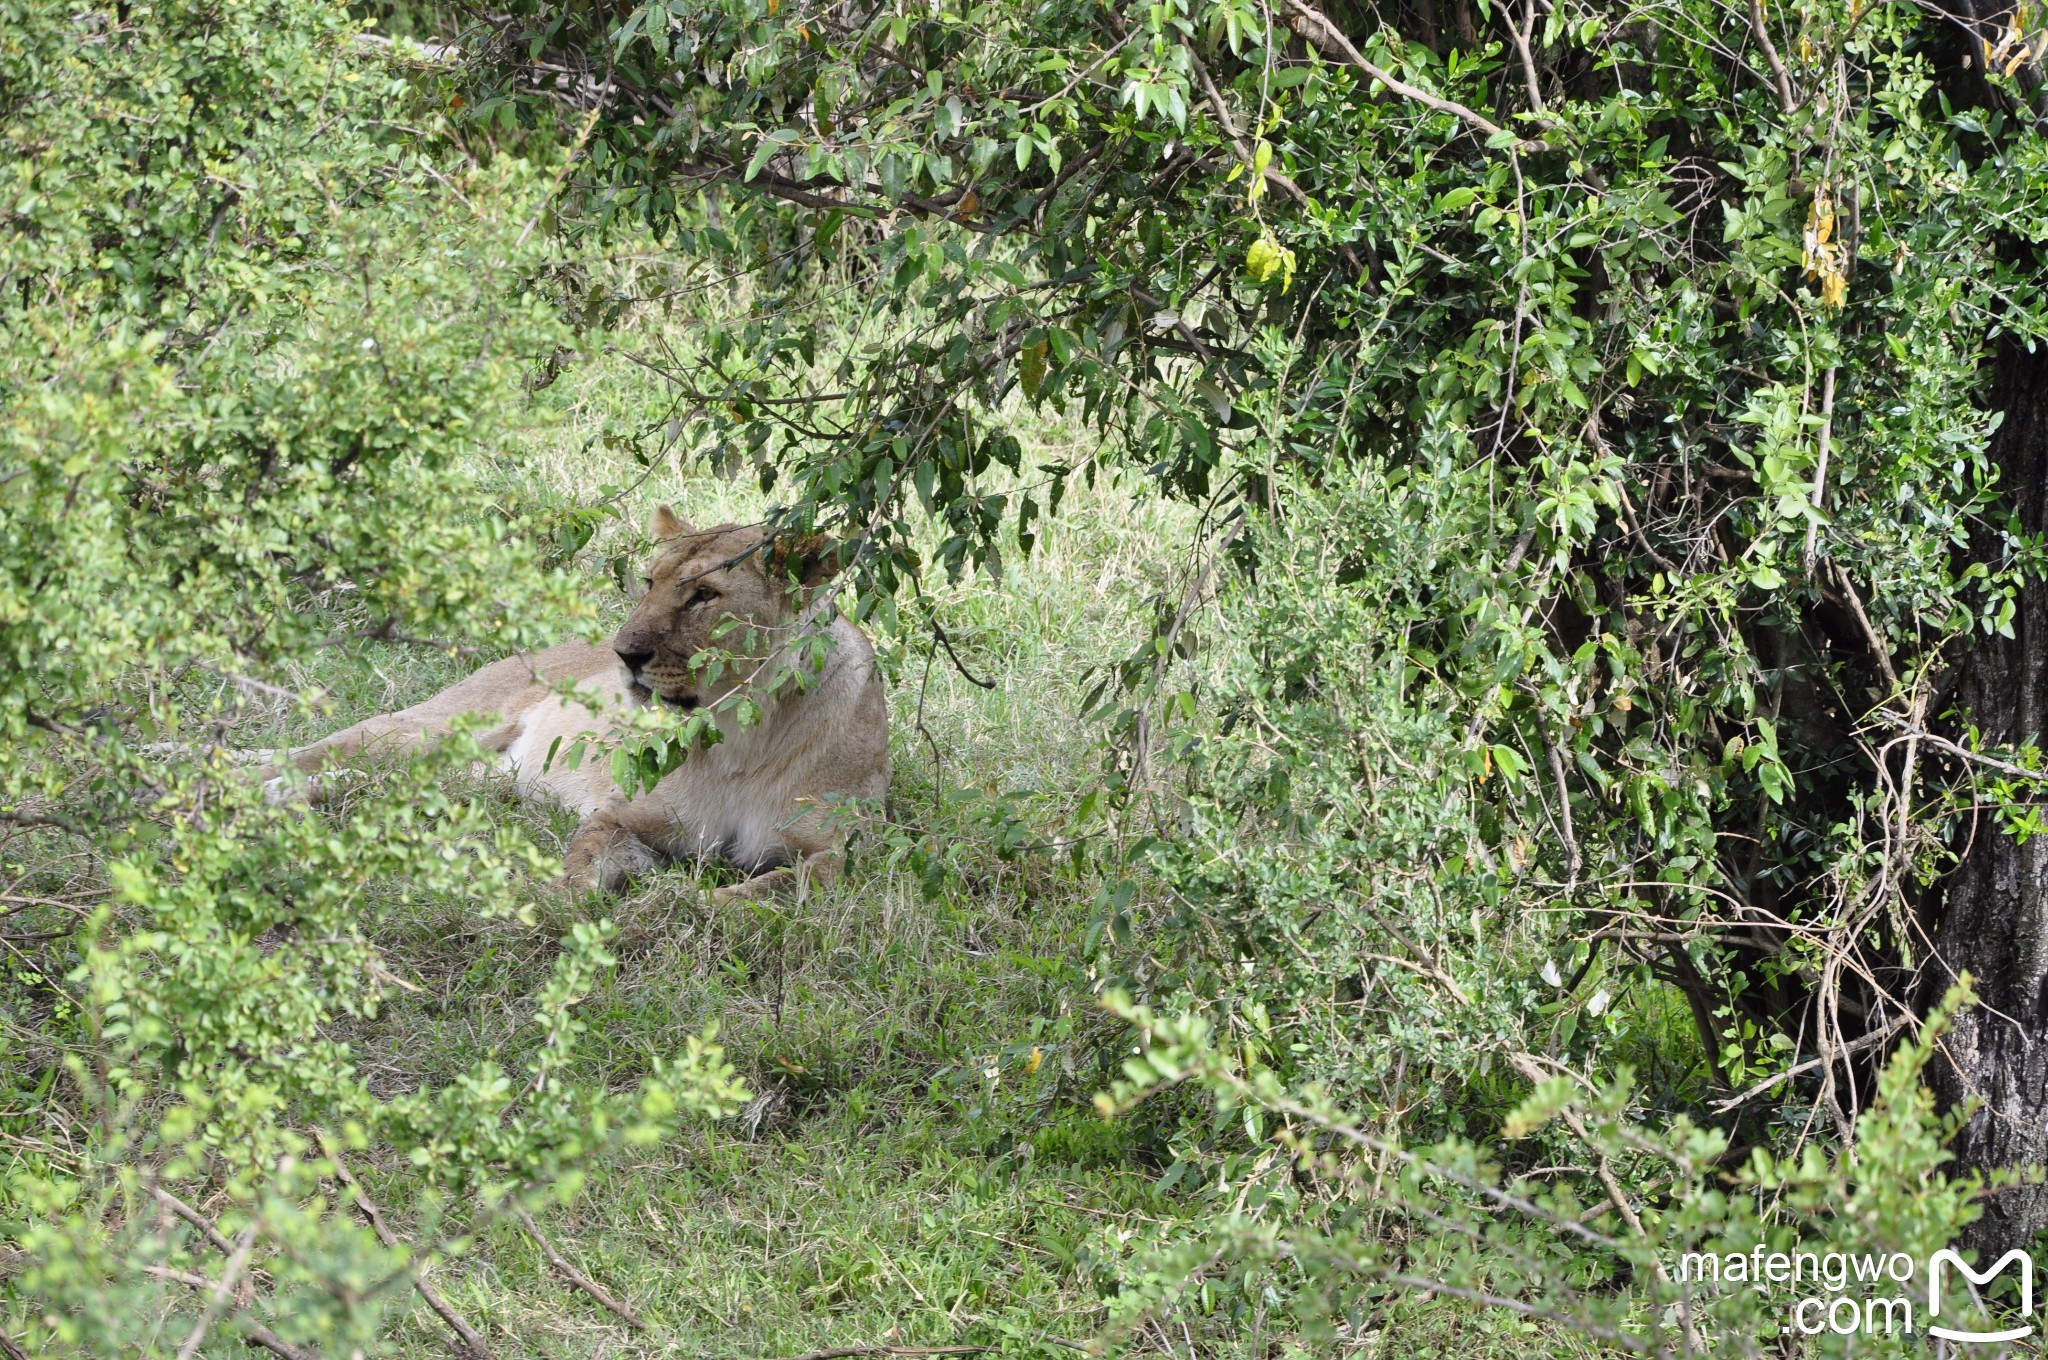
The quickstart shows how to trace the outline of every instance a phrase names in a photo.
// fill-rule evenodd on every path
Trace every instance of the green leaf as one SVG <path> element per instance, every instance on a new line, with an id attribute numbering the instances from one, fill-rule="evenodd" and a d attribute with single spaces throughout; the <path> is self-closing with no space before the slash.
<path id="1" fill-rule="evenodd" d="M 1025 345 L 1020 352 L 1020 382 L 1027 399 L 1036 400 L 1048 370 L 1046 362 L 1048 343 L 1045 335 L 1041 333 Z"/>
<path id="2" fill-rule="evenodd" d="M 786 149 L 797 140 L 799 134 L 793 129 L 779 129 L 759 139 L 743 176 L 744 181 L 752 181 L 773 156 Z"/>

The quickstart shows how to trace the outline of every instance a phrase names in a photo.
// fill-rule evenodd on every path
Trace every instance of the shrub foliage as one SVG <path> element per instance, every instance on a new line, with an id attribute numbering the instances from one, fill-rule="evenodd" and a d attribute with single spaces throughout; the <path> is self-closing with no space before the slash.
<path id="1" fill-rule="evenodd" d="M 702 1042 L 619 1097 L 569 1080 L 575 1003 L 607 960 L 602 922 L 570 932 L 524 1055 L 431 1091 L 377 1091 L 337 1029 L 391 986 L 365 928 L 382 904 L 433 891 L 513 914 L 533 850 L 433 781 L 472 752 L 457 744 L 322 819 L 262 805 L 208 730 L 314 650 L 366 637 L 524 644 L 581 609 L 475 481 L 473 456 L 586 329 L 706 292 L 725 310 L 650 354 L 677 399 L 642 435 L 759 479 L 782 527 L 840 533 L 861 609 L 890 626 L 931 573 L 1003 572 L 1074 479 L 1122 469 L 1202 510 L 1203 540 L 1130 656 L 1104 669 L 1082 705 L 1110 734 L 1075 856 L 1112 844 L 1092 960 L 1139 1041 L 1107 1111 L 1146 1120 L 1203 1213 L 1093 1265 L 1129 1327 L 1241 1328 L 1283 1303 L 1305 1340 L 1363 1341 L 1386 1310 L 1459 1297 L 1637 1351 L 1774 1342 L 1779 1319 L 1753 1300 L 1674 1293 L 1674 1250 L 1928 1250 L 1970 1227 L 1982 1178 L 2047 1155 L 1996 1035 L 1952 987 L 1978 961 L 1987 998 L 2039 1038 L 2038 979 L 1999 934 L 2048 926 L 2032 799 L 2042 778 L 2031 686 L 2047 470 L 2039 16 L 1857 0 L 1320 4 L 680 1 L 404 12 L 450 37 L 399 75 L 336 9 L 307 0 L 88 6 L 0 0 L 7 190 L 0 202 L 0 625 L 10 1070 L 34 1115 L 3 1188 L 49 1347 L 150 1347 L 168 1307 L 188 1356 L 215 1326 L 276 1348 L 371 1346 L 417 1261 L 375 1227 L 352 1157 L 398 1149 L 441 1203 L 496 1210 L 686 1106 L 728 1109 L 738 1088 Z M 641 292 L 557 243 L 651 233 L 666 255 Z M 1089 432 L 1060 462 L 1026 464 L 1023 424 L 1048 413 Z M 2048 1226 L 2048 1200 L 2010 1186 L 1980 1245 Z M 498 154 L 533 128 L 572 150 L 545 175 Z M 226 1189 L 210 1217 L 177 1193 L 199 1179 Z"/>
<path id="2" fill-rule="evenodd" d="M 2040 540 L 2043 157 L 2037 18 L 2022 8 L 1945 13 L 1905 4 L 1283 3 L 791 5 L 660 1 L 618 12 L 533 6 L 467 35 L 478 110 L 506 126 L 572 104 L 590 129 L 571 224 L 638 224 L 669 240 L 683 276 L 744 277 L 744 311 L 663 357 L 711 460 L 755 469 L 796 520 L 833 519 L 861 544 L 857 571 L 879 609 L 926 571 L 1000 570 L 1071 477 L 1120 464 L 1206 509 L 1213 534 L 1142 646 L 1092 697 L 1120 726 L 1103 803 L 1140 844 L 1157 900 L 1106 892 L 1103 929 L 1134 983 L 1215 1013 L 1242 1058 L 1328 1083 L 1375 1121 L 1430 1138 L 1510 1108 L 1519 1064 L 1662 1064 L 1655 1096 L 1788 1154 L 1817 1134 L 1847 1148 L 1880 1089 L 1881 1061 L 1971 963 L 2004 1014 L 2034 1013 L 2039 970 L 2001 942 L 2041 920 L 2031 804 L 2042 771 L 2030 695 Z M 1992 1095 L 1961 1143 L 1973 1171 L 2042 1160 L 2019 1042 L 1971 1012 L 1935 1070 L 1952 1108 Z M 1085 423 L 1097 436 L 1077 457 L 1024 472 L 1014 427 L 1031 406 Z M 2048 1221 L 2048 1205 L 2025 1191 L 2004 1198 L 1980 1242 L 2010 1244 Z M 909 529 L 921 511 L 947 535 L 927 554 Z M 536 89 L 523 63 L 538 51 L 564 80 Z M 1170 761 L 1185 761 L 1185 800 L 1160 783 Z"/>
<path id="3" fill-rule="evenodd" d="M 0 994 L 12 1153 L 0 1187 L 36 1354 L 183 1354 L 238 1334 L 283 1355 L 375 1348 L 439 1239 L 411 1248 L 369 1221 L 376 1202 L 350 1166 L 368 1146 L 411 1163 L 464 1222 L 565 1180 L 609 1142 L 657 1133 L 679 1104 L 725 1109 L 737 1091 L 716 1049 L 694 1044 L 619 1096 L 568 1079 L 580 1000 L 607 961 L 608 923 L 579 923 L 565 940 L 522 1057 L 476 1067 L 441 1090 L 377 1090 L 335 1024 L 372 1015 L 392 977 L 370 940 L 385 906 L 423 892 L 456 893 L 484 915 L 531 911 L 517 882 L 537 852 L 434 782 L 470 754 L 459 747 L 422 759 L 332 817 L 268 806 L 209 734 L 247 698 L 311 703 L 259 678 L 359 635 L 463 639 L 509 648 L 576 617 L 577 602 L 538 571 L 519 528 L 491 514 L 467 454 L 504 433 L 530 359 L 559 329 L 524 282 L 541 261 L 523 229 L 544 189 L 513 164 L 454 183 L 402 121 L 410 87 L 360 48 L 342 11 L 301 1 L 83 6 L 27 0 L 0 6 L 0 127 L 6 163 L 0 238 L 0 856 L 8 965 Z"/>

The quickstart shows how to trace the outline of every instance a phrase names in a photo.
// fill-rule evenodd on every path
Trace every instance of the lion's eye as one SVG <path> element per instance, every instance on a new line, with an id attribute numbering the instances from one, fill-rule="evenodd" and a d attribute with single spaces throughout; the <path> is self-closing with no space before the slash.
<path id="1" fill-rule="evenodd" d="M 718 599 L 718 591 L 707 587 L 700 587 L 687 599 L 685 607 L 692 607 Z"/>

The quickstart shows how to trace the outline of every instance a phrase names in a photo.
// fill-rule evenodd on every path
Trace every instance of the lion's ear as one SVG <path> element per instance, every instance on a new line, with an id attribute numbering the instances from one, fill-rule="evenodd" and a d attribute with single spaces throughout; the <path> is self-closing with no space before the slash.
<path id="1" fill-rule="evenodd" d="M 771 576 L 778 581 L 790 581 L 804 589 L 813 589 L 835 576 L 841 568 L 842 543 L 825 534 L 815 533 L 779 541 L 770 551 L 768 563 Z"/>
<path id="2" fill-rule="evenodd" d="M 679 517 L 669 505 L 663 504 L 656 508 L 651 521 L 650 530 L 656 540 L 667 540 L 691 534 L 695 532 L 689 523 Z"/>

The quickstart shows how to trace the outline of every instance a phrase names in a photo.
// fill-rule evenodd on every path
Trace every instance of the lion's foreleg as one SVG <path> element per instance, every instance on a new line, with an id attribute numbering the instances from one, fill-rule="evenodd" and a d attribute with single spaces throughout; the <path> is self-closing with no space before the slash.
<path id="1" fill-rule="evenodd" d="M 633 880 L 647 876 L 662 865 L 662 855 L 621 822 L 610 808 L 603 808 L 587 817 L 570 840 L 561 877 L 555 882 L 558 888 L 573 892 L 616 891 Z"/>

